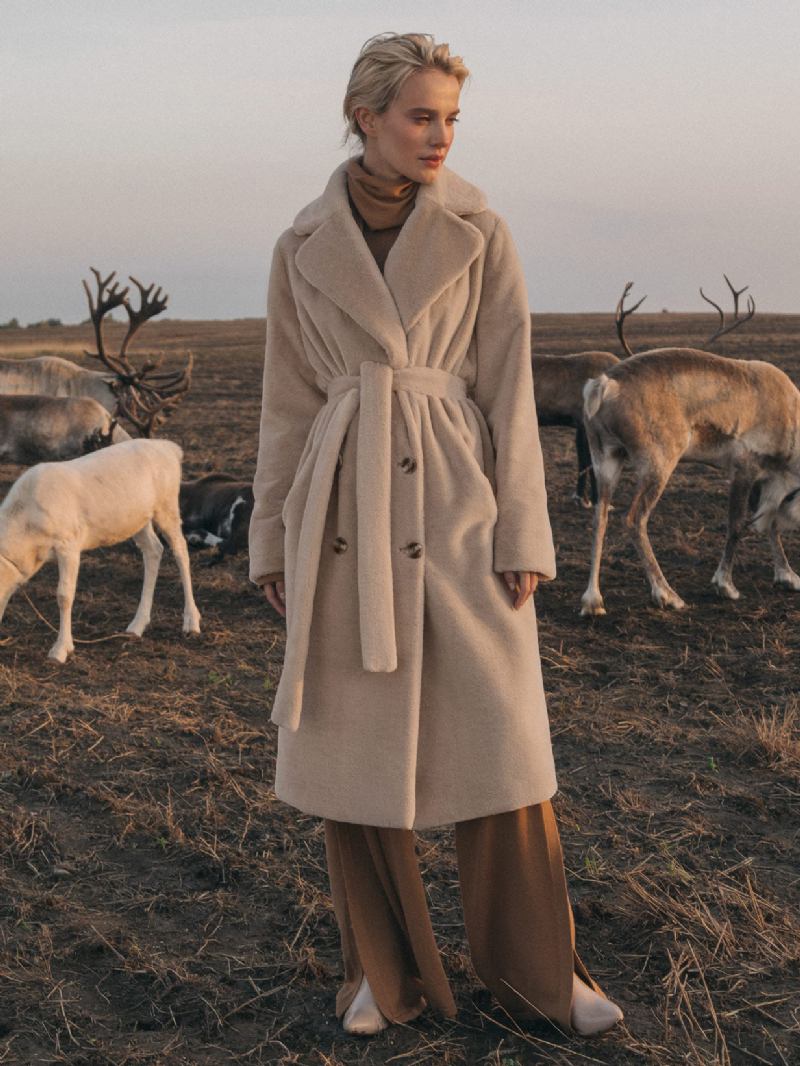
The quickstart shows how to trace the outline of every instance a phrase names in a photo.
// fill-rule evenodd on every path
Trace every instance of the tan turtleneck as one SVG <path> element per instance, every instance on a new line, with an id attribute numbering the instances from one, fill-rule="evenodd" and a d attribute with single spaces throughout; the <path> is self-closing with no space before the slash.
<path id="1" fill-rule="evenodd" d="M 418 183 L 410 180 L 399 182 L 368 173 L 363 167 L 361 160 L 350 158 L 346 169 L 348 193 L 353 214 L 382 273 L 388 254 L 402 227 L 414 207 Z"/>
<path id="2" fill-rule="evenodd" d="M 359 160 L 352 158 L 347 165 L 347 185 L 352 212 L 382 273 L 386 258 L 405 221 L 414 207 L 418 183 L 409 180 L 400 182 L 370 174 L 364 169 Z M 284 576 L 281 572 L 266 575 L 262 580 L 262 584 L 283 580 Z"/>

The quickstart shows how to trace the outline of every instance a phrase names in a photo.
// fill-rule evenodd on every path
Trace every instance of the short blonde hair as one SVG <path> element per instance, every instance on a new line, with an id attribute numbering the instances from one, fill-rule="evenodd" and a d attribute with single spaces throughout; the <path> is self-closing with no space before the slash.
<path id="1" fill-rule="evenodd" d="M 353 112 L 359 107 L 366 107 L 377 113 L 383 113 L 390 107 L 408 76 L 420 69 L 438 69 L 457 78 L 460 87 L 469 76 L 469 71 L 460 56 L 451 56 L 448 43 L 437 44 L 431 34 L 398 34 L 390 32 L 375 35 L 365 42 L 352 69 L 343 104 L 344 116 L 347 124 L 344 140 L 351 134 L 359 137 L 363 144 L 366 138 Z"/>

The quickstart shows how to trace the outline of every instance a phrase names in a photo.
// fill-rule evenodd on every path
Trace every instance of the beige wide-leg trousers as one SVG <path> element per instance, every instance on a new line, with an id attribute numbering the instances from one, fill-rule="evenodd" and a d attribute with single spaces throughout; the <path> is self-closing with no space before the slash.
<path id="1" fill-rule="evenodd" d="M 523 1022 L 546 1018 L 569 1030 L 573 972 L 602 994 L 575 951 L 574 924 L 566 886 L 561 846 L 550 801 L 454 824 L 459 877 L 465 926 L 473 963 L 479 978 L 514 1018 Z M 325 838 L 332 897 L 341 939 L 345 979 L 336 996 L 336 1015 L 341 1017 L 355 996 L 365 972 L 381 1013 L 392 1022 L 405 1022 L 414 1018 L 428 1005 L 450 1018 L 456 1015 L 456 1005 L 435 940 L 415 850 L 414 831 L 325 820 Z"/>

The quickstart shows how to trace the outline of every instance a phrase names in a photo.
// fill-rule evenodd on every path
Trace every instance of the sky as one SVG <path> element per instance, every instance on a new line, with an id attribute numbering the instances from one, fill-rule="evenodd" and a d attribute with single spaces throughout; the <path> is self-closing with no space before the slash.
<path id="1" fill-rule="evenodd" d="M 461 93 L 461 116 L 447 166 L 484 190 L 492 207 L 507 219 L 521 256 L 533 312 L 612 311 L 626 280 L 635 281 L 633 296 L 649 294 L 641 312 L 706 310 L 698 286 L 728 307 L 723 270 L 738 287 L 748 284 L 760 311 L 800 313 L 800 78 L 800 5 L 794 0 L 478 0 L 419 2 L 364 0 L 0 0 L 0 323 L 16 316 L 23 323 L 49 317 L 76 323 L 88 314 L 81 278 L 91 279 L 90 266 L 161 285 L 170 296 L 167 318 L 262 317 L 272 246 L 300 208 L 320 194 L 331 172 L 355 148 L 342 145 L 341 98 L 362 42 L 380 31 L 429 32 L 463 57 L 473 75 Z"/>

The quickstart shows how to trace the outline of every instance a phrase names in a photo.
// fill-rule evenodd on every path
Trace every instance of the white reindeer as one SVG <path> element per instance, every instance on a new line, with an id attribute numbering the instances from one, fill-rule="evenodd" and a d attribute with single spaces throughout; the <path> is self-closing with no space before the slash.
<path id="1" fill-rule="evenodd" d="M 762 360 L 734 360 L 696 349 L 665 348 L 635 354 L 584 385 L 584 420 L 598 487 L 590 577 L 582 602 L 582 615 L 605 614 L 598 578 L 610 501 L 626 461 L 633 465 L 636 481 L 634 496 L 626 520 L 649 581 L 653 601 L 659 606 L 681 609 L 686 604 L 667 582 L 656 559 L 647 532 L 648 520 L 678 461 L 694 461 L 721 468 L 731 476 L 728 531 L 722 557 L 711 582 L 719 595 L 736 600 L 740 596 L 731 576 L 736 545 L 748 521 L 748 506 L 759 496 L 752 525 L 769 536 L 776 584 L 800 592 L 800 578 L 788 564 L 779 533 L 800 523 L 800 392 L 783 370 Z"/>
<path id="2" fill-rule="evenodd" d="M 183 632 L 199 633 L 200 615 L 193 598 L 187 546 L 181 531 L 179 500 L 182 451 L 178 445 L 170 441 L 135 439 L 78 458 L 58 463 L 41 463 L 27 470 L 12 486 L 0 508 L 0 619 L 13 592 L 27 581 L 50 559 L 55 557 L 59 571 L 57 598 L 60 612 L 60 630 L 48 656 L 62 664 L 74 650 L 71 628 L 71 614 L 82 550 L 115 544 L 132 537 L 141 551 L 144 559 L 144 583 L 138 610 L 126 631 L 140 637 L 149 623 L 154 589 L 163 548 L 153 529 L 153 522 L 162 530 L 176 558 L 184 592 Z"/>

